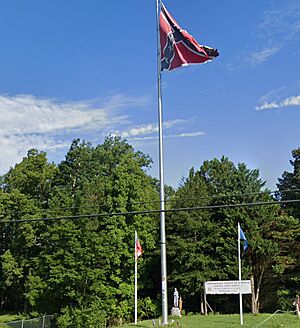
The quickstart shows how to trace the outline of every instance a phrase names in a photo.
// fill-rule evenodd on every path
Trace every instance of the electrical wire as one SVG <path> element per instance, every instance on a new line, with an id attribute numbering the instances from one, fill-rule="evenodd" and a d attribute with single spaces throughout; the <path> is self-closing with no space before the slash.
<path id="1" fill-rule="evenodd" d="M 225 208 L 248 207 L 266 205 L 286 204 L 291 203 L 296 203 L 300 202 L 300 199 L 295 199 L 291 200 L 276 201 L 254 202 L 250 203 L 228 204 L 217 205 L 205 206 L 193 207 L 181 208 L 177 208 L 161 210 L 153 210 L 133 211 L 110 213 L 83 214 L 70 216 L 52 217 L 40 218 L 22 219 L 4 220 L 0 220 L 0 224 L 3 223 L 23 223 L 27 222 L 48 221 L 68 220 L 86 218 L 86 219 L 91 218 L 109 217 L 116 216 L 136 215 L 149 214 L 157 214 L 161 212 L 169 213 L 173 212 L 190 211 L 209 210 Z"/>
<path id="2" fill-rule="evenodd" d="M 300 189 L 288 189 L 280 191 L 276 190 L 272 191 L 267 191 L 269 190 L 258 192 L 240 193 L 236 193 L 224 195 L 217 195 L 197 197 L 180 197 L 181 200 L 205 200 L 223 198 L 238 197 L 249 196 L 253 196 L 267 194 L 285 193 L 292 192 L 296 192 L 300 191 Z M 0 218 L 6 215 L 23 214 L 30 214 L 42 212 L 49 213 L 62 210 L 87 209 L 97 207 L 102 208 L 108 205 L 104 204 L 100 205 L 96 205 L 86 206 L 63 207 L 44 209 L 40 209 L 24 211 L 19 211 L 7 212 L 4 214 L 0 214 Z M 124 204 L 125 206 L 132 205 L 140 205 L 153 204 L 160 203 L 160 200 L 152 200 L 154 201 L 132 202 L 128 202 Z M 164 199 L 165 203 L 174 201 L 174 198 Z"/>

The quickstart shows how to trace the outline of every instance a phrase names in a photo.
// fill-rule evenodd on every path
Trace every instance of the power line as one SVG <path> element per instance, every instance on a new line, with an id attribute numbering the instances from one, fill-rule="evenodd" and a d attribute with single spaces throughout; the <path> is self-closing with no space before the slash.
<path id="1" fill-rule="evenodd" d="M 181 200 L 201 200 L 210 199 L 227 198 L 234 197 L 253 196 L 267 194 L 285 193 L 292 192 L 299 192 L 300 189 L 288 189 L 279 191 L 278 190 L 270 191 L 267 190 L 258 192 L 240 193 L 236 193 L 230 194 L 206 196 L 198 197 L 180 197 Z M 20 214 L 30 214 L 42 212 L 48 213 L 51 212 L 63 210 L 86 209 L 98 207 L 102 208 L 108 205 L 107 204 L 97 205 L 85 206 L 62 207 L 45 209 L 40 209 L 24 211 L 20 211 L 8 212 L 4 214 L 0 214 L 0 217 L 4 217 L 5 215 Z M 154 201 L 132 202 L 128 202 L 124 204 L 124 206 L 133 205 L 140 205 L 153 204 L 160 203 L 160 200 L 152 200 Z M 171 202 L 175 200 L 174 198 L 164 199 L 164 202 Z"/>
<path id="2" fill-rule="evenodd" d="M 295 199 L 291 200 L 274 201 L 256 202 L 248 203 L 230 204 L 214 205 L 206 206 L 179 208 L 160 210 L 154 210 L 132 211 L 124 212 L 108 213 L 84 214 L 69 216 L 54 217 L 25 219 L 5 220 L 0 221 L 0 223 L 21 223 L 30 222 L 47 221 L 70 220 L 84 218 L 88 219 L 89 218 L 111 217 L 114 216 L 138 215 L 147 214 L 157 214 L 161 212 L 169 213 L 174 212 L 188 211 L 209 210 L 224 208 L 250 207 L 254 206 L 269 205 L 296 203 L 300 202 L 300 199 Z"/>

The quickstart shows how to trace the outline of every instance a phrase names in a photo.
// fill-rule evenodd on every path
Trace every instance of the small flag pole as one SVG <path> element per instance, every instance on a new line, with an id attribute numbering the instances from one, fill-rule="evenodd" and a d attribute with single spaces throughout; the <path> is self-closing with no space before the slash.
<path id="1" fill-rule="evenodd" d="M 241 254 L 240 241 L 241 231 L 240 224 L 238 221 L 238 259 L 239 283 L 240 287 L 239 291 L 239 295 L 240 313 L 240 324 L 243 325 L 243 313 L 242 296 L 241 286 L 242 280 L 241 263 Z"/>
<path id="2" fill-rule="evenodd" d="M 159 169 L 160 191 L 160 228 L 161 250 L 161 280 L 162 302 L 162 325 L 168 325 L 168 314 L 167 291 L 167 276 L 166 253 L 166 245 L 165 222 L 165 217 L 164 182 L 164 172 L 163 149 L 163 129 L 162 106 L 161 79 L 161 57 L 160 40 L 159 21 L 161 6 L 161 0 L 156 0 L 156 10 L 157 32 L 157 72 L 158 94 L 158 117 L 159 139 Z"/>
<path id="3" fill-rule="evenodd" d="M 135 288 L 135 310 L 134 314 L 135 324 L 137 324 L 137 259 L 138 257 L 136 248 L 137 236 L 137 231 L 135 231 L 135 242 L 134 240 L 135 246 L 135 276 L 134 280 Z"/>
<path id="4" fill-rule="evenodd" d="M 138 269 L 137 265 L 138 261 L 138 257 L 142 255 L 143 251 L 137 235 L 137 231 L 135 229 L 135 277 L 134 281 L 135 289 L 135 316 L 134 314 L 135 320 L 135 324 L 137 324 L 137 287 L 138 289 L 137 282 L 137 269 Z"/>

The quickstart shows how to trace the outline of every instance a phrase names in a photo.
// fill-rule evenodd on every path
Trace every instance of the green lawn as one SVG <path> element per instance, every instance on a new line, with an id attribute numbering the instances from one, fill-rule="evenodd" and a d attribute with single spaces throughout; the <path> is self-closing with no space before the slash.
<path id="1" fill-rule="evenodd" d="M 8 313 L 4 314 L 0 314 L 0 328 L 7 328 L 8 326 L 4 324 L 7 322 L 22 320 L 25 317 L 20 314 L 13 314 Z"/>
<path id="2" fill-rule="evenodd" d="M 3 323 L 13 321 L 20 320 L 22 319 L 22 315 L 14 314 L 3 314 L 1 315 L 0 316 L 0 323 Z"/>
<path id="3" fill-rule="evenodd" d="M 232 328 L 241 327 L 240 323 L 240 319 L 239 315 L 209 315 L 208 316 L 194 315 L 182 317 L 181 319 L 174 319 L 174 323 L 169 325 L 172 327 L 185 328 Z M 300 328 L 300 321 L 295 314 L 277 314 L 273 316 L 267 321 L 264 324 L 260 325 L 265 320 L 271 316 L 271 314 L 260 314 L 255 316 L 247 313 L 244 317 L 244 323 L 243 327 L 246 328 L 262 327 L 263 328 L 279 328 L 283 327 L 290 328 Z M 137 327 L 154 327 L 151 320 L 141 322 L 136 325 L 132 324 L 127 325 L 123 325 L 122 328 Z M 158 320 L 156 320 L 156 328 L 158 323 Z M 172 319 L 168 320 L 171 324 Z"/>

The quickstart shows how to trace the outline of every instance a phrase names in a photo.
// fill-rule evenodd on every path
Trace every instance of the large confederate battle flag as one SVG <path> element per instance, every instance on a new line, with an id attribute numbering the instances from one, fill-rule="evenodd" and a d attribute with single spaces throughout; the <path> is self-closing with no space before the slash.
<path id="1" fill-rule="evenodd" d="M 217 49 L 209 48 L 211 47 L 201 45 L 186 31 L 182 29 L 166 9 L 162 3 L 159 21 L 160 29 L 161 62 L 161 70 L 171 70 L 178 67 L 193 64 L 203 63 L 211 60 L 219 55 Z"/>

